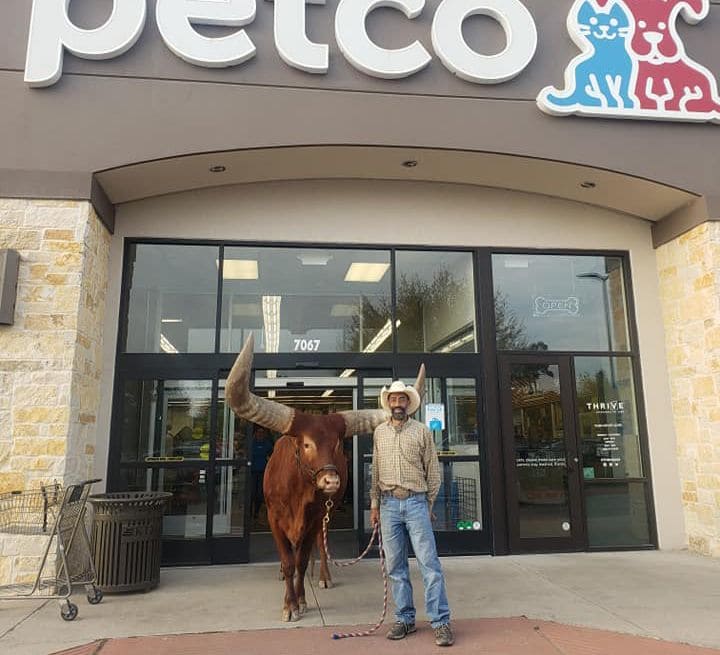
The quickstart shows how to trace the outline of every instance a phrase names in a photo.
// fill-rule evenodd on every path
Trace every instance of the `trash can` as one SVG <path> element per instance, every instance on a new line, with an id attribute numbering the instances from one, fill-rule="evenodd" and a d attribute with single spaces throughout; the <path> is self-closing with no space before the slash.
<path id="1" fill-rule="evenodd" d="M 91 543 L 92 554 L 97 573 L 97 587 L 108 593 L 136 591 L 147 591 L 156 587 L 159 581 L 160 567 L 162 520 L 165 504 L 172 494 L 167 492 L 118 492 L 90 495 L 88 501 L 94 508 Z"/>

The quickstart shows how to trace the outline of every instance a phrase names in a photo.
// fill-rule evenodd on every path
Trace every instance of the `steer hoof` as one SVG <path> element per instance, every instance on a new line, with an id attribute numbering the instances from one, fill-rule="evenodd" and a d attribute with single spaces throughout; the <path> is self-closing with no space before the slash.
<path id="1" fill-rule="evenodd" d="M 306 613 L 307 609 L 307 604 L 304 602 L 300 602 L 298 606 L 298 616 L 302 616 Z"/>
<path id="2" fill-rule="evenodd" d="M 333 583 L 331 579 L 325 580 L 321 579 L 319 582 L 319 587 L 322 588 L 328 589 L 333 587 Z"/>
<path id="3" fill-rule="evenodd" d="M 282 622 L 293 622 L 299 620 L 300 616 L 298 609 L 291 610 L 289 609 L 284 609 L 282 613 Z"/>

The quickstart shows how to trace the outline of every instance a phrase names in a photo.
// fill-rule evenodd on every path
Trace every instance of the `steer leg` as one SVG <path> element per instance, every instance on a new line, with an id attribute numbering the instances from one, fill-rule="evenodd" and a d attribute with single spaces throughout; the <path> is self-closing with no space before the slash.
<path id="1" fill-rule="evenodd" d="M 305 613 L 307 606 L 305 594 L 305 576 L 313 543 L 312 532 L 310 535 L 306 535 L 299 545 L 296 551 L 296 569 L 295 592 L 298 603 L 298 609 L 301 616 Z"/>
<path id="2" fill-rule="evenodd" d="M 282 615 L 282 620 L 286 622 L 298 620 L 300 615 L 298 608 L 297 598 L 293 582 L 295 574 L 295 561 L 292 546 L 283 531 L 272 521 L 270 526 L 273 536 L 281 561 L 281 569 L 285 583 L 285 594 Z"/>
<path id="3" fill-rule="evenodd" d="M 319 587 L 322 588 L 332 588 L 333 584 L 329 570 L 327 554 L 325 548 L 323 532 L 322 528 L 318 533 L 316 542 L 320 557 L 320 564 Z"/>

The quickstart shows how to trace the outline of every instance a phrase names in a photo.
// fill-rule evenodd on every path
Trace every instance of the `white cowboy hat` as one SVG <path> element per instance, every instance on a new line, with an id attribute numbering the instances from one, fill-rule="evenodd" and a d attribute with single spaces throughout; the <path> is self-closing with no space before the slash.
<path id="1" fill-rule="evenodd" d="M 388 396 L 392 393 L 403 393 L 408 397 L 409 401 L 406 414 L 410 415 L 414 414 L 420 406 L 421 402 L 420 396 L 417 390 L 412 385 L 405 385 L 401 380 L 395 380 L 389 387 L 385 386 L 381 389 L 380 400 L 381 407 L 387 411 L 391 411 L 388 402 Z"/>

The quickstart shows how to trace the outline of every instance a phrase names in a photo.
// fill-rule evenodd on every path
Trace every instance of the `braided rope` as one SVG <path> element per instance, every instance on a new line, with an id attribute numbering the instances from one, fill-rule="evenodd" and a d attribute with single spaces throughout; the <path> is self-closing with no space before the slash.
<path id="1" fill-rule="evenodd" d="M 383 580 L 383 609 L 380 618 L 374 626 L 368 630 L 355 632 L 341 633 L 332 633 L 332 639 L 337 640 L 345 638 L 369 636 L 376 632 L 384 622 L 387 611 L 388 595 L 388 581 L 384 550 L 383 549 L 381 532 L 379 529 L 379 522 L 374 525 L 372 534 L 365 550 L 356 559 L 340 562 L 336 562 L 332 557 L 329 550 L 327 537 L 328 533 L 328 524 L 330 520 L 330 511 L 333 505 L 333 501 L 329 499 L 326 503 L 326 513 L 323 519 L 323 544 L 327 560 L 337 567 L 349 566 L 357 563 L 367 555 L 377 535 L 381 569 Z"/>

